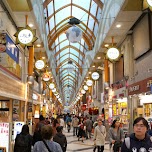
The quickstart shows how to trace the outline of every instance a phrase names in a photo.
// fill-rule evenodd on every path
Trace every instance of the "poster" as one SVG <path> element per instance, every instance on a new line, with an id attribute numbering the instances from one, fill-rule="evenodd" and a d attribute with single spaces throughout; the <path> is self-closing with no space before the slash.
<path id="1" fill-rule="evenodd" d="M 6 147 L 6 152 L 9 152 L 9 123 L 7 123 L 1 122 L 0 125 L 0 147 Z"/>
<path id="2" fill-rule="evenodd" d="M 24 124 L 24 122 L 14 122 L 14 141 L 18 133 L 19 134 L 20 133 Z"/>
<path id="3" fill-rule="evenodd" d="M 19 119 L 19 100 L 13 100 L 13 121 L 18 121 Z"/>

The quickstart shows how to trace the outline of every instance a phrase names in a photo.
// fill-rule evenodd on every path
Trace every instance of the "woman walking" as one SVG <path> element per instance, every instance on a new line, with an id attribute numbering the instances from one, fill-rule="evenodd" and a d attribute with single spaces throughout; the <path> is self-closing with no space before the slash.
<path id="1" fill-rule="evenodd" d="M 110 143 L 110 147 L 111 149 L 113 145 L 113 152 L 119 152 L 120 150 L 121 145 L 124 139 L 124 135 L 125 136 L 122 128 L 120 128 L 120 121 L 117 119 L 115 119 L 112 124 L 109 130 L 109 137 Z"/>
<path id="2" fill-rule="evenodd" d="M 98 119 L 98 124 L 95 128 L 94 133 L 94 140 L 96 147 L 97 145 L 98 151 L 99 152 L 103 152 L 104 151 L 104 147 L 106 134 L 106 130 L 105 126 L 102 125 L 102 119 Z"/>

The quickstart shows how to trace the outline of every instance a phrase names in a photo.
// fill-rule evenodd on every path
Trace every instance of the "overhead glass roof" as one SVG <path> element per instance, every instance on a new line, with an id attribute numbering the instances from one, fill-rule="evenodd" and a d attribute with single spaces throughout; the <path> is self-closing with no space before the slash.
<path id="1" fill-rule="evenodd" d="M 81 68 L 84 62 L 85 55 L 87 51 L 92 50 L 96 39 L 101 13 L 104 2 L 104 0 L 48 0 L 43 0 L 44 12 L 44 13 L 46 17 L 46 30 L 48 38 L 49 49 L 54 52 L 54 56 L 56 60 L 56 64 L 57 68 L 56 71 L 59 76 L 60 82 L 59 82 L 63 95 L 64 99 L 62 100 L 66 101 L 70 101 L 72 95 L 76 90 L 77 85 L 79 80 L 78 78 L 82 73 L 82 68 Z M 71 43 L 67 38 L 65 33 L 71 26 L 73 26 L 68 23 L 70 19 L 76 17 L 79 21 L 80 19 L 80 24 L 76 25 L 77 26 L 82 30 L 83 34 L 81 41 L 77 43 Z"/>

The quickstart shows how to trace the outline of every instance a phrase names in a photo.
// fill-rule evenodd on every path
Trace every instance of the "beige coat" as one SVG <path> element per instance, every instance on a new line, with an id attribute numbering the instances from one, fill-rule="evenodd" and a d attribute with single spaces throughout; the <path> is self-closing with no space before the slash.
<path id="1" fill-rule="evenodd" d="M 94 136 L 95 144 L 98 146 L 104 146 L 105 142 L 106 133 L 106 129 L 105 126 L 101 125 L 101 130 L 98 125 L 97 127 L 96 125 L 94 132 Z"/>

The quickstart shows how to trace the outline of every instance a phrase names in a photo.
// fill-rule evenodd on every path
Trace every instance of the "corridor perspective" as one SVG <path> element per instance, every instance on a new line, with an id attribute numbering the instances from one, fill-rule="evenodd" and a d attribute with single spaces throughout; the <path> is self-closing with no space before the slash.
<path id="1" fill-rule="evenodd" d="M 152 0 L 0 0 L 0 152 L 77 152 L 111 152 L 152 152 L 151 142 L 152 130 Z"/>

